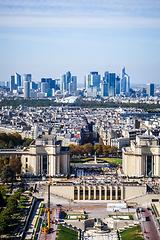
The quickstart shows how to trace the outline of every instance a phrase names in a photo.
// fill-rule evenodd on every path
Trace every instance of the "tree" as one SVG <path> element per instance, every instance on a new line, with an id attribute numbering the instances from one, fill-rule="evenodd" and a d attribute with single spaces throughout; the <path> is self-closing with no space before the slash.
<path id="1" fill-rule="evenodd" d="M 90 155 L 94 154 L 94 148 L 91 143 L 86 143 L 88 144 L 84 144 L 83 147 L 86 154 L 92 154 Z"/>
<path id="2" fill-rule="evenodd" d="M 13 148 L 13 146 L 12 141 L 9 141 L 8 148 Z"/>
<path id="3" fill-rule="evenodd" d="M 2 170 L 3 166 L 9 163 L 9 157 L 5 156 L 1 158 L 0 159 L 0 172 Z"/>
<path id="4" fill-rule="evenodd" d="M 103 154 L 105 155 L 109 155 L 110 151 L 110 145 L 104 145 L 103 148 Z"/>
<path id="5" fill-rule="evenodd" d="M 9 183 L 13 183 L 13 179 L 14 175 L 12 168 L 8 165 L 4 165 L 2 169 L 1 176 L 1 180 L 4 184 L 7 183 L 8 184 Z"/>
<path id="6" fill-rule="evenodd" d="M 11 212 L 16 211 L 18 204 L 17 197 L 14 193 L 14 195 L 12 195 L 8 198 L 7 203 L 7 207 Z"/>
<path id="7" fill-rule="evenodd" d="M 119 149 L 115 146 L 113 146 L 110 148 L 110 152 L 112 155 L 117 153 L 117 149 Z"/>
<path id="8" fill-rule="evenodd" d="M 10 225 L 11 217 L 11 211 L 8 209 L 3 209 L 1 213 L 0 214 L 0 234 L 6 233 L 8 228 L 9 223 Z"/>
<path id="9" fill-rule="evenodd" d="M 103 144 L 96 144 L 94 147 L 94 151 L 96 151 L 97 155 L 103 154 Z"/>
<path id="10" fill-rule="evenodd" d="M 15 175 L 20 173 L 21 169 L 21 161 L 19 157 L 11 156 L 9 162 L 9 164 L 13 171 Z"/>

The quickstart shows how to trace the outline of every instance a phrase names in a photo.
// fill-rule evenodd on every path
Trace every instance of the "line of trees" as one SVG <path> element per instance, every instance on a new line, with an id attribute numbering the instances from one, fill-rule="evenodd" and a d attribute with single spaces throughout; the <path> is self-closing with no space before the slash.
<path id="1" fill-rule="evenodd" d="M 102 143 L 97 144 L 93 146 L 91 143 L 89 143 L 79 146 L 71 144 L 69 146 L 71 149 L 71 157 L 77 156 L 92 155 L 96 152 L 97 155 L 104 155 L 108 156 L 109 154 L 116 155 L 117 153 L 117 149 L 118 151 L 117 147 L 113 146 L 112 147 L 109 145 L 105 145 Z"/>
<path id="2" fill-rule="evenodd" d="M 6 208 L 4 209 L 2 208 L 2 211 L 0 213 L 0 234 L 3 234 L 8 232 L 8 229 L 10 223 L 11 225 L 14 213 L 16 213 L 18 207 L 18 203 L 20 199 L 20 197 L 22 193 L 23 189 L 19 189 L 12 195 L 7 198 L 6 196 L 6 192 L 4 186 L 1 186 L 0 189 L 0 198 L 1 202 L 0 206 L 3 207 L 6 206 Z M 3 206 L 2 206 L 2 202 L 3 202 Z"/>
<path id="3" fill-rule="evenodd" d="M 20 105 L 24 105 L 30 107 L 39 107 L 58 106 L 66 105 L 71 106 L 75 106 L 85 108 L 102 108 L 100 107 L 107 108 L 114 108 L 121 107 L 128 108 L 132 107 L 144 109 L 147 112 L 160 112 L 159 110 L 155 110 L 160 108 L 160 104 L 156 104 L 136 103 L 122 103 L 108 102 L 104 102 L 102 99 L 99 103 L 99 101 L 85 101 L 81 98 L 78 98 L 76 102 L 71 104 L 67 103 L 68 104 L 62 103 L 57 103 L 48 99 L 15 99 L 5 99 L 0 102 L 0 107 L 5 106 L 13 106 L 11 107 L 16 108 Z"/>
<path id="4" fill-rule="evenodd" d="M 13 148 L 17 146 L 22 146 L 24 147 L 29 146 L 29 145 L 33 139 L 22 139 L 21 135 L 17 133 L 10 134 L 10 133 L 8 134 L 4 133 L 0 133 L 0 149 L 9 149 Z"/>

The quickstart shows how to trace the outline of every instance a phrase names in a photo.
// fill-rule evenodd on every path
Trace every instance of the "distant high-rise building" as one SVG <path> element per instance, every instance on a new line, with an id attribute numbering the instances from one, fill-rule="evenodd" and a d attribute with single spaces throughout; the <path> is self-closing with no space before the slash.
<path id="1" fill-rule="evenodd" d="M 72 87 L 73 85 L 72 89 L 73 87 L 73 91 L 74 93 L 77 89 L 77 76 L 72 76 Z"/>
<path id="2" fill-rule="evenodd" d="M 101 75 L 98 74 L 98 72 L 90 72 L 90 74 L 85 76 L 85 85 L 86 91 L 88 88 L 92 88 L 97 87 L 98 92 L 100 89 L 100 85 Z"/>
<path id="3" fill-rule="evenodd" d="M 32 78 L 32 75 L 30 74 L 25 74 L 22 76 L 22 80 L 21 85 L 24 86 L 24 81 L 26 81 L 31 82 Z"/>
<path id="4" fill-rule="evenodd" d="M 69 91 L 69 86 L 71 82 L 71 74 L 69 70 L 66 74 L 66 90 Z"/>
<path id="5" fill-rule="evenodd" d="M 115 96 L 115 80 L 116 74 L 114 73 L 108 73 L 107 75 L 108 89 L 108 96 L 113 96 L 111 97 Z"/>
<path id="6" fill-rule="evenodd" d="M 9 88 L 10 84 L 9 81 L 5 81 L 5 87 Z"/>
<path id="7" fill-rule="evenodd" d="M 49 90 L 48 83 L 46 82 L 41 82 L 41 92 L 43 93 L 47 93 L 48 88 Z"/>
<path id="8" fill-rule="evenodd" d="M 41 84 L 43 82 L 47 82 L 48 84 L 48 88 L 50 89 L 54 88 L 55 90 L 55 80 L 54 80 L 51 78 L 41 78 Z"/>
<path id="9" fill-rule="evenodd" d="M 14 89 L 15 91 L 15 76 L 11 76 L 10 81 L 10 90 L 12 93 Z"/>
<path id="10" fill-rule="evenodd" d="M 150 84 L 146 84 L 146 92 L 148 96 L 154 96 L 154 84 L 152 83 L 148 83 Z"/>
<path id="11" fill-rule="evenodd" d="M 24 98 L 29 98 L 30 96 L 30 82 L 26 80 L 26 81 L 23 82 L 24 90 Z"/>
<path id="12" fill-rule="evenodd" d="M 74 92 L 77 90 L 77 77 L 75 76 L 71 76 L 71 74 L 69 70 L 66 74 L 60 76 L 60 90 L 63 91 L 69 91 L 69 93 Z"/>
<path id="13" fill-rule="evenodd" d="M 21 75 L 17 73 L 15 73 L 15 84 L 18 86 L 16 87 L 21 86 Z"/>
<path id="14" fill-rule="evenodd" d="M 101 97 L 104 97 L 108 96 L 108 85 L 107 81 L 103 81 L 103 83 L 101 85 Z"/>
<path id="15" fill-rule="evenodd" d="M 120 94 L 120 80 L 121 80 L 119 76 L 117 76 L 115 80 L 115 94 L 118 95 Z"/>
<path id="16" fill-rule="evenodd" d="M 66 91 L 66 75 L 64 74 L 65 75 L 61 75 L 60 78 L 60 90 L 62 91 Z"/>
<path id="17" fill-rule="evenodd" d="M 124 94 L 129 95 L 130 91 L 130 77 L 126 74 L 125 69 L 124 67 L 122 70 L 122 78 L 120 84 L 120 93 Z"/>

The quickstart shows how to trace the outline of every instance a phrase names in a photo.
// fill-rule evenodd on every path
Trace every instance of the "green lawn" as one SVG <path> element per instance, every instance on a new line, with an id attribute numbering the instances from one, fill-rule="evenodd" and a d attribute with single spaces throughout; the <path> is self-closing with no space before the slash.
<path id="1" fill-rule="evenodd" d="M 144 240 L 142 232 L 141 227 L 140 225 L 137 226 L 126 230 L 121 233 L 122 240 L 129 240 L 127 239 L 132 240 Z"/>
<path id="2" fill-rule="evenodd" d="M 122 159 L 114 158 L 98 158 L 97 156 L 97 160 L 105 162 L 112 163 L 116 164 L 118 161 L 118 164 L 121 164 L 122 163 Z M 91 161 L 95 161 L 94 160 L 93 158 L 85 158 L 83 159 L 71 159 L 70 162 L 73 163 L 82 163 Z"/>
<path id="3" fill-rule="evenodd" d="M 56 240 L 77 240 L 78 238 L 78 232 L 73 230 L 60 225 L 58 225 L 58 230 L 59 230 L 57 235 Z"/>

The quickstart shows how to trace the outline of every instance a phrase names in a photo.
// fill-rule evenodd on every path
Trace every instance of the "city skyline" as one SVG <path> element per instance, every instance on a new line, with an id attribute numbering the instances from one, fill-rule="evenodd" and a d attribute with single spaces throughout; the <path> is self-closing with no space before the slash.
<path id="1" fill-rule="evenodd" d="M 32 73 L 34 81 L 39 81 L 43 77 L 59 78 L 61 74 L 70 71 L 77 76 L 78 83 L 83 83 L 85 75 L 92 71 L 98 71 L 101 77 L 105 71 L 115 72 L 117 74 L 121 74 L 121 69 L 125 67 L 131 78 L 131 84 L 152 82 L 155 84 L 159 84 L 159 73 L 160 35 L 159 31 L 160 25 L 160 5 L 159 1 L 150 2 L 150 1 L 110 1 L 83 1 L 74 2 L 73 0 L 67 1 L 63 0 L 59 2 L 49 0 L 44 2 L 35 0 L 22 2 L 19 0 L 13 2 L 8 0 L 0 2 L 0 49 L 1 53 L 0 58 L 0 66 L 1 76 L 0 81 L 9 81 L 11 75 L 15 72 L 22 74 L 26 72 Z"/>

